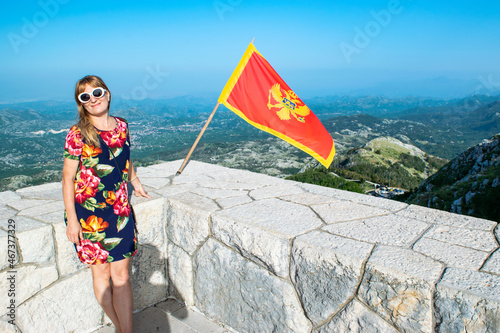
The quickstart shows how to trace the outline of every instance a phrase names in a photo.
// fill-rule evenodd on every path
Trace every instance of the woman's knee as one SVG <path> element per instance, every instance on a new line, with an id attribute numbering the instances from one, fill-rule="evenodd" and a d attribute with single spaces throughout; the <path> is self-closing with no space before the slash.
<path id="1" fill-rule="evenodd" d="M 94 281 L 109 281 L 111 274 L 110 264 L 107 263 L 99 265 L 91 266 L 92 276 Z"/>
<path id="2" fill-rule="evenodd" d="M 113 285 L 122 285 L 128 283 L 130 280 L 129 268 L 128 261 L 126 258 L 125 260 L 111 264 L 111 270 L 110 268 L 111 276 L 111 280 L 113 281 Z"/>

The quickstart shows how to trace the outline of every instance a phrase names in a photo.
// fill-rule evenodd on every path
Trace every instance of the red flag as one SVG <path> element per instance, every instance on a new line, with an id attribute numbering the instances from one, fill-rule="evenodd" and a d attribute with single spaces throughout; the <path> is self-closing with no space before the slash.
<path id="1" fill-rule="evenodd" d="M 251 43 L 239 63 L 223 90 L 218 101 L 234 112 L 252 125 L 262 130 L 270 133 L 286 141 L 309 154 L 328 168 L 334 158 L 335 150 L 333 139 L 316 116 L 289 87 Z"/>

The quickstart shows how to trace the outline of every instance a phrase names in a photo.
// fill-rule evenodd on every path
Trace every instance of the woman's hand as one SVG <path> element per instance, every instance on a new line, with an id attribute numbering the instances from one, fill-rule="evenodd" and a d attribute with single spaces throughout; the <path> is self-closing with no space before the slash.
<path id="1" fill-rule="evenodd" d="M 83 235 L 82 228 L 80 224 L 75 217 L 74 219 L 68 219 L 66 230 L 66 233 L 69 241 L 79 246 L 80 244 L 80 240 L 83 240 Z"/>
<path id="2" fill-rule="evenodd" d="M 132 180 L 131 184 L 133 185 L 136 198 L 137 197 L 142 197 L 151 198 L 153 197 L 149 196 L 143 187 L 138 177 L 136 177 Z"/>

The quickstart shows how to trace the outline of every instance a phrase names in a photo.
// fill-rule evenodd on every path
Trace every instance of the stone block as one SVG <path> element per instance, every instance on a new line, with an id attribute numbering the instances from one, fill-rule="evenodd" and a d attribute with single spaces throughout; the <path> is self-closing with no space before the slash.
<path id="1" fill-rule="evenodd" d="M 150 165 L 146 167 L 137 167 L 136 170 L 138 177 L 143 178 L 141 177 L 154 178 L 166 178 L 173 179 L 179 167 L 183 160 L 179 160 L 179 162 L 173 161 Z"/>
<path id="2" fill-rule="evenodd" d="M 88 266 L 85 265 L 79 260 L 74 244 L 69 241 L 66 234 L 66 226 L 64 222 L 53 223 L 56 252 L 56 260 L 58 269 L 61 276 L 72 274 L 79 270 L 83 269 Z"/>
<path id="3" fill-rule="evenodd" d="M 279 198 L 283 200 L 293 202 L 295 203 L 309 206 L 314 205 L 326 204 L 337 200 L 327 196 L 310 193 L 304 192 L 306 193 L 302 193 L 280 196 Z"/>
<path id="4" fill-rule="evenodd" d="M 358 293 L 359 299 L 366 304 L 383 318 L 400 330 L 406 332 L 433 332 L 432 319 L 433 287 L 435 282 L 440 276 L 443 269 L 441 264 L 425 256 L 406 249 L 384 246 L 376 246 L 365 267 L 365 272 Z"/>
<path id="5" fill-rule="evenodd" d="M 184 250 L 170 242 L 168 245 L 167 257 L 168 263 L 168 275 L 170 283 L 169 287 L 170 293 L 168 293 L 187 305 L 194 305 L 194 291 L 193 280 L 194 276 L 193 269 L 193 260 Z"/>
<path id="6" fill-rule="evenodd" d="M 500 275 L 500 248 L 493 253 L 492 254 L 485 263 L 483 267 L 482 266 L 482 271 L 492 273 L 499 275 Z"/>
<path id="7" fill-rule="evenodd" d="M 21 210 L 17 215 L 30 217 L 32 218 L 36 218 L 41 215 L 50 213 L 55 212 L 60 213 L 64 212 L 64 205 L 63 201 L 54 201 L 41 205 L 34 206 Z M 34 200 L 37 201 L 42 201 L 40 200 Z"/>
<path id="8" fill-rule="evenodd" d="M 191 172 L 191 174 L 186 173 L 187 170 L 182 173 L 182 174 L 177 176 L 172 179 L 172 181 L 171 185 L 177 185 L 194 184 L 198 185 L 199 184 L 205 184 L 203 183 L 214 181 L 214 178 L 204 172 L 200 173 L 196 173 L 196 174 Z"/>
<path id="9" fill-rule="evenodd" d="M 262 184 L 266 185 L 283 182 L 283 180 L 273 177 L 257 173 L 251 172 L 245 170 L 233 169 L 212 164 L 204 163 L 191 160 L 181 175 L 174 178 L 176 180 L 181 180 L 183 176 L 187 176 L 183 178 L 183 180 L 190 179 L 199 179 L 198 177 L 203 174 L 207 176 L 206 181 L 214 180 L 215 181 L 233 182 L 236 180 L 241 183 L 254 184 Z"/>
<path id="10" fill-rule="evenodd" d="M 55 261 L 54 242 L 52 228 L 50 225 L 26 217 L 18 216 L 15 219 L 16 235 L 19 247 L 17 250 L 21 257 L 24 264 L 35 263 L 45 264 L 49 262 Z"/>
<path id="11" fill-rule="evenodd" d="M 7 205 L 18 211 L 20 211 L 26 209 L 45 205 L 53 203 L 54 203 L 58 202 L 54 200 L 36 199 L 26 199 L 19 197 L 20 198 L 16 201 L 12 201 Z"/>
<path id="12" fill-rule="evenodd" d="M 435 225 L 424 234 L 424 237 L 457 245 L 487 252 L 492 251 L 498 247 L 497 242 L 492 232 L 479 230 L 475 229 L 459 228 L 448 226 L 443 226 Z"/>
<path id="13" fill-rule="evenodd" d="M 237 190 L 233 190 L 221 188 L 208 188 L 200 186 L 190 191 L 192 192 L 191 193 L 199 194 L 199 195 L 212 199 L 217 199 L 235 197 L 243 196 L 247 196 L 248 195 L 248 191 Z"/>
<path id="14" fill-rule="evenodd" d="M 435 300 L 436 332 L 450 333 L 461 332 L 500 332 L 500 277 L 490 274 L 474 271 L 455 268 L 447 268 L 442 279 L 437 285 Z"/>
<path id="15" fill-rule="evenodd" d="M 63 201 L 62 192 L 62 183 L 58 182 L 54 182 L 36 186 L 28 187 L 16 190 L 17 194 L 26 199 L 37 199 L 54 200 L 58 200 Z"/>
<path id="16" fill-rule="evenodd" d="M 166 186 L 155 191 L 165 198 L 170 198 L 168 197 L 174 196 L 178 194 L 189 192 L 197 188 L 197 185 L 192 183 L 185 183 L 187 184 L 172 185 Z"/>
<path id="17" fill-rule="evenodd" d="M 15 218 L 15 216 L 18 212 L 16 210 L 9 207 L 5 205 L 0 205 L 0 213 L 2 217 L 3 220 L 7 220 L 10 218 Z M 0 227 L 2 227 L 1 224 Z"/>
<path id="18" fill-rule="evenodd" d="M 219 209 L 216 203 L 212 200 L 196 194 L 188 193 L 182 193 L 168 198 L 167 219 L 167 236 L 169 240 L 179 246 L 191 255 L 203 244 L 209 235 L 209 219 L 211 213 Z"/>
<path id="19" fill-rule="evenodd" d="M 4 272 L 0 281 L 0 291 L 2 296 L 0 303 L 1 308 L 0 315 L 3 315 L 7 313 L 7 306 L 10 300 L 7 296 L 11 287 L 11 283 L 7 278 L 12 276 L 15 287 L 11 290 L 15 293 L 15 301 L 17 306 L 40 291 L 58 279 L 58 274 L 55 265 L 38 267 L 31 265 L 27 266 L 18 266 L 11 270 Z"/>
<path id="20" fill-rule="evenodd" d="M 418 252 L 445 263 L 446 266 L 463 268 L 468 269 L 479 269 L 483 264 L 489 254 L 488 252 L 481 251 L 431 239 L 423 237 L 414 244 L 413 249 Z"/>
<path id="21" fill-rule="evenodd" d="M 217 239 L 236 250 L 243 256 L 264 267 L 271 272 L 282 277 L 287 277 L 289 273 L 288 259 L 290 251 L 290 238 L 282 237 L 270 233 L 255 226 L 243 224 L 227 218 L 215 215 L 212 219 L 212 234 Z"/>
<path id="22" fill-rule="evenodd" d="M 141 309 L 159 302 L 165 299 L 168 295 L 168 283 L 166 257 L 160 250 L 152 246 L 144 245 L 139 245 L 138 253 L 131 258 L 131 282 L 133 290 L 134 302 L 134 309 Z"/>
<path id="23" fill-rule="evenodd" d="M 15 324 L 15 320 L 14 323 L 14 324 L 9 323 L 10 318 L 5 316 L 5 317 L 0 318 L 0 332 L 5 333 L 21 333 L 21 332 Z"/>
<path id="24" fill-rule="evenodd" d="M 136 197 L 135 192 L 131 192 L 133 187 L 130 187 L 129 198 L 131 204 L 135 207 L 135 205 L 151 201 L 158 199 L 164 199 L 164 196 L 157 193 L 156 190 L 148 186 L 144 185 L 144 189 L 146 192 L 151 198 L 142 197 L 142 196 Z"/>
<path id="25" fill-rule="evenodd" d="M 165 174 L 156 172 L 156 170 L 154 170 L 150 167 L 154 166 L 152 165 L 145 167 L 135 167 L 136 175 L 137 173 L 138 177 L 155 177 L 158 173 L 158 177 L 162 176 L 160 175 L 164 175 L 167 176 Z"/>
<path id="26" fill-rule="evenodd" d="M 162 199 L 151 199 L 142 203 L 133 205 L 137 220 L 136 225 L 139 233 L 138 236 L 138 240 L 140 244 L 147 244 L 155 247 L 163 252 L 166 251 L 166 245 L 167 241 L 166 232 L 166 204 L 165 199 L 161 198 Z"/>
<path id="27" fill-rule="evenodd" d="M 295 239 L 293 244 L 290 274 L 307 316 L 314 325 L 318 325 L 340 309 L 348 299 L 354 297 L 362 272 L 363 261 L 368 257 L 374 245 L 341 237 L 318 231 L 312 231 Z"/>
<path id="28" fill-rule="evenodd" d="M 246 182 L 242 181 L 236 176 L 232 178 L 226 179 L 225 180 L 219 179 L 219 175 L 217 175 L 217 179 L 212 180 L 208 180 L 198 185 L 202 186 L 206 188 L 223 189 L 230 190 L 249 191 L 264 187 L 269 185 L 266 183 L 253 181 L 253 182 L 248 181 Z"/>
<path id="29" fill-rule="evenodd" d="M 63 222 L 64 224 L 64 209 L 56 211 L 39 215 L 33 216 L 33 218 L 39 221 L 49 224 L 55 224 Z"/>
<path id="30" fill-rule="evenodd" d="M 368 333 L 398 333 L 398 330 L 386 322 L 384 320 L 361 303 L 354 299 L 328 323 L 314 330 L 313 333 Z"/>
<path id="31" fill-rule="evenodd" d="M 311 184 L 301 183 L 295 183 L 302 189 L 307 192 L 334 198 L 345 201 L 351 201 L 357 203 L 376 207 L 394 212 L 403 209 L 407 207 L 408 205 L 404 203 L 392 200 L 388 200 L 384 198 L 379 198 L 363 194 L 357 193 L 336 189 Z"/>
<path id="32" fill-rule="evenodd" d="M 312 205 L 311 208 L 322 218 L 325 223 L 330 224 L 341 222 L 361 219 L 384 215 L 391 213 L 389 210 L 382 209 L 375 207 L 356 203 L 348 201 L 344 201 L 333 198 L 329 204 Z"/>
<path id="33" fill-rule="evenodd" d="M 288 276 L 289 268 L 290 240 L 294 237 L 319 227 L 323 224 L 318 218 L 308 207 L 275 199 L 264 199 L 247 204 L 233 207 L 213 214 L 212 219 L 212 235 L 225 244 L 233 248 L 246 257 L 265 267 L 274 273 L 282 277 Z"/>
<path id="34" fill-rule="evenodd" d="M 12 191 L 3 191 L 5 192 L 0 192 L 0 205 L 6 205 L 12 203 L 14 203 L 20 200 L 21 200 L 21 196 L 18 194 Z"/>
<path id="35" fill-rule="evenodd" d="M 8 236 L 8 232 L 4 231 L 5 230 L 0 230 L 0 243 L 3 246 L 0 246 L 0 271 L 8 267 L 9 267 L 9 254 L 14 255 L 15 262 L 17 262 L 18 255 L 17 250 L 17 246 L 15 243 L 15 238 L 11 236 Z M 9 248 L 9 244 L 11 245 Z M 10 243 L 9 241 L 10 238 Z M 10 248 L 10 253 L 9 251 Z"/>
<path id="36" fill-rule="evenodd" d="M 491 231 L 497 223 L 484 219 L 463 215 L 456 214 L 436 209 L 433 209 L 416 205 L 411 205 L 406 208 L 396 213 L 398 215 L 416 219 L 429 223 L 441 225 L 445 225 L 464 228 L 484 230 L 485 231 Z"/>
<path id="37" fill-rule="evenodd" d="M 269 198 L 276 198 L 280 196 L 294 194 L 304 193 L 304 191 L 299 187 L 292 183 L 283 182 L 283 184 L 279 184 L 268 186 L 251 191 L 249 195 L 256 200 L 264 199 Z"/>
<path id="38" fill-rule="evenodd" d="M 81 332 L 90 331 L 98 327 L 101 323 L 103 311 L 95 298 L 92 285 L 92 278 L 90 269 L 86 269 L 65 279 L 64 279 L 40 292 L 20 305 L 17 310 L 17 323 L 22 332 Z"/>
<path id="39" fill-rule="evenodd" d="M 343 222 L 333 224 L 323 227 L 322 229 L 334 234 L 341 236 L 348 237 L 358 240 L 373 243 L 379 243 L 387 245 L 393 245 L 407 247 L 411 245 L 423 231 L 430 226 L 420 221 L 393 215 L 387 215 L 385 216 L 375 217 L 366 219 Z"/>
<path id="40" fill-rule="evenodd" d="M 137 168 L 137 173 L 140 177 L 146 174 L 151 174 L 151 176 L 160 177 L 169 177 L 175 175 L 182 163 L 182 160 L 176 160 L 178 161 L 173 161 L 162 163 L 151 165 L 145 168 L 141 167 Z"/>
<path id="41" fill-rule="evenodd" d="M 224 209 L 229 208 L 240 205 L 252 202 L 253 201 L 249 196 L 245 195 L 246 196 L 242 196 L 232 197 L 226 198 L 216 199 L 217 204 L 223 208 Z"/>
<path id="42" fill-rule="evenodd" d="M 274 276 L 264 269 L 234 252 L 214 240 L 209 239 L 198 252 L 195 257 L 195 292 L 196 305 L 201 311 L 217 321 L 225 323 L 238 331 L 245 332 L 310 332 L 312 326 L 305 316 L 295 293 L 293 286 L 288 282 Z"/>
<path id="43" fill-rule="evenodd" d="M 140 177 L 141 184 L 144 186 L 148 186 L 155 189 L 159 189 L 167 186 L 171 184 L 171 179 L 169 178 L 153 177 L 151 178 L 146 176 L 144 177 Z"/>

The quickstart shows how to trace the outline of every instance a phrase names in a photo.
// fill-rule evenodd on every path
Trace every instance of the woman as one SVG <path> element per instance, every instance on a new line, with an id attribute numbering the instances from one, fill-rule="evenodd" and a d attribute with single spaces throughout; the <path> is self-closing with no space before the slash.
<path id="1" fill-rule="evenodd" d="M 137 243 L 135 224 L 128 200 L 127 182 L 130 181 L 134 188 L 136 196 L 151 198 L 144 189 L 134 170 L 130 155 L 130 143 L 128 125 L 124 119 L 110 116 L 109 109 L 111 98 L 109 90 L 100 77 L 87 75 L 76 83 L 75 98 L 78 108 L 79 121 L 68 133 L 65 144 L 62 186 L 65 209 L 66 235 L 75 246 L 78 256 L 82 263 L 90 265 L 92 273 L 94 292 L 98 301 L 119 332 L 132 332 L 133 295 L 129 277 L 130 258 L 137 253 Z"/>

